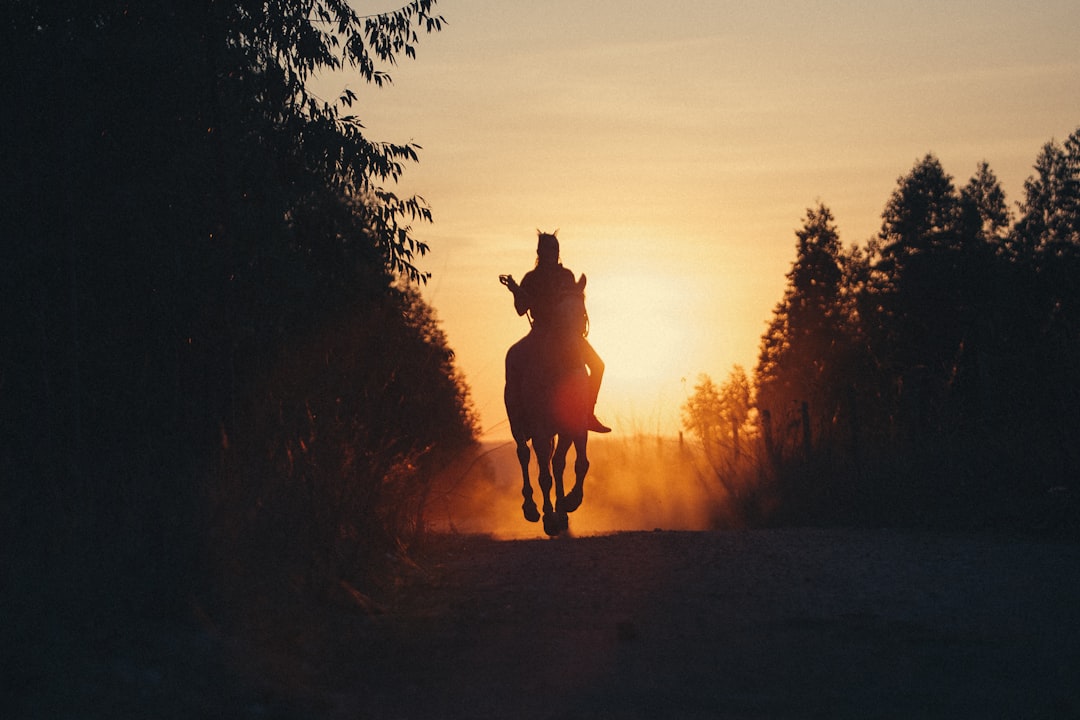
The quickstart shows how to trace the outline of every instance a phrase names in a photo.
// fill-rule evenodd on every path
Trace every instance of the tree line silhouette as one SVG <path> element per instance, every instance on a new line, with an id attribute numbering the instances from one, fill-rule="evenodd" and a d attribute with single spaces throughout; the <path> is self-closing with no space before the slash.
<path id="1" fill-rule="evenodd" d="M 823 203 L 809 209 L 796 236 L 796 252 L 785 291 L 762 338 L 758 362 L 751 379 L 738 365 L 720 387 L 703 375 L 683 409 L 685 427 L 703 443 L 708 460 L 745 517 L 758 520 L 892 522 L 945 525 L 1074 527 L 1078 520 L 1075 481 L 1080 459 L 1080 167 L 1079 129 L 1060 144 L 1052 140 L 1041 148 L 1014 213 L 996 176 L 984 161 L 960 189 L 933 154 L 927 154 L 899 179 L 883 210 L 881 231 L 863 245 L 842 246 L 833 213 Z"/>
<path id="2" fill-rule="evenodd" d="M 351 109 L 360 100 L 350 88 L 330 100 L 313 95 L 307 83 L 315 74 L 343 70 L 376 87 L 390 81 L 385 69 L 446 22 L 433 12 L 434 0 L 415 0 L 392 12 L 360 17 L 345 0 L 129 3 L 124 0 L 12 0 L 0 14 L 7 106 L 0 136 L 5 178 L 0 391 L 2 395 L 3 552 L 13 593 L 77 585 L 81 596 L 145 596 L 160 611 L 163 594 L 180 604 L 201 587 L 219 586 L 225 576 L 312 589 L 332 585 L 408 540 L 419 522 L 427 477 L 440 458 L 474 442 L 476 425 L 468 394 L 443 333 L 415 287 L 426 278 L 415 263 L 428 250 L 410 224 L 432 220 L 425 201 L 387 189 L 417 157 L 417 146 L 372 141 Z"/>

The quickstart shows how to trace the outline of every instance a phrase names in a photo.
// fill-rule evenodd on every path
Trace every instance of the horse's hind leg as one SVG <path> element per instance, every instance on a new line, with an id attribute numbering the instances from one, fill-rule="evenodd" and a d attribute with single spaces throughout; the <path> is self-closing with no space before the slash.
<path id="1" fill-rule="evenodd" d="M 524 518 L 530 522 L 538 522 L 540 519 L 540 514 L 533 498 L 533 492 L 529 476 L 529 471 L 530 451 L 526 441 L 522 440 L 517 441 L 517 455 L 522 472 L 523 480 L 522 494 L 524 499 L 522 507 Z"/>
<path id="2" fill-rule="evenodd" d="M 574 441 L 576 457 L 574 466 L 575 474 L 575 484 L 572 490 L 566 496 L 564 506 L 567 512 L 572 512 L 580 506 L 583 500 L 583 490 L 584 480 L 590 465 L 587 456 L 586 447 L 587 439 L 579 439 Z"/>

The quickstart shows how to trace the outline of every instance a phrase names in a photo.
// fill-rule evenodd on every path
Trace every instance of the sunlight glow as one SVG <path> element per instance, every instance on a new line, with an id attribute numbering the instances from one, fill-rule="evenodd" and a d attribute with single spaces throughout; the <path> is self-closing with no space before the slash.
<path id="1" fill-rule="evenodd" d="M 590 340 L 607 365 L 597 413 L 620 434 L 640 427 L 678 435 L 683 380 L 708 372 L 719 383 L 736 362 L 752 373 L 762 333 L 783 292 L 803 211 L 821 200 L 835 213 L 844 246 L 864 242 L 880 230 L 880 213 L 899 175 L 930 150 L 961 183 L 982 159 L 1001 177 L 1010 203 L 1017 201 L 1040 144 L 1075 130 L 1079 83 L 1075 0 L 1047 0 L 1036 13 L 1018 3 L 940 4 L 912 14 L 909 3 L 879 2 L 872 13 L 854 2 L 785 5 L 641 2 L 615 11 L 612 3 L 503 4 L 446 0 L 447 30 L 424 41 L 419 61 L 394 68 L 394 84 L 370 96 L 363 120 L 373 137 L 422 143 L 421 163 L 408 168 L 399 191 L 419 193 L 431 202 L 436 224 L 416 229 L 432 248 L 424 263 L 434 276 L 424 293 L 438 311 L 474 397 L 487 439 L 508 437 L 502 394 L 504 350 L 529 329 L 496 279 L 501 272 L 521 277 L 532 265 L 536 228 L 561 228 L 564 264 L 589 278 Z M 335 97 L 347 80 L 326 77 L 323 97 Z M 994 40 L 1005 30 L 1012 39 L 1005 46 Z M 559 37 L 558 43 L 533 43 L 536 37 Z"/>
<path id="2" fill-rule="evenodd" d="M 614 273 L 596 282 L 596 292 L 589 295 L 590 340 L 605 359 L 609 376 L 647 383 L 654 383 L 678 374 L 679 349 L 686 346 L 692 319 L 686 316 L 691 305 L 682 288 L 671 276 L 655 275 L 635 271 Z"/>

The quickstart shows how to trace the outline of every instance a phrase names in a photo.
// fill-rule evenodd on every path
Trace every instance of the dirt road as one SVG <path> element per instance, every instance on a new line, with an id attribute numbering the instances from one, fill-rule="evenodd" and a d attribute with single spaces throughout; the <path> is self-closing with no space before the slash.
<path id="1" fill-rule="evenodd" d="M 638 532 L 596 537 L 504 542 L 474 537 L 446 537 L 402 590 L 396 608 L 358 623 L 354 640 L 360 656 L 380 658 L 375 669 L 355 666 L 348 658 L 322 666 L 323 681 L 337 690 L 325 713 L 339 717 L 418 718 L 1040 718 L 1080 717 L 1080 548 L 1073 544 L 910 532 L 838 530 L 766 530 L 729 532 Z"/>
<path id="2" fill-rule="evenodd" d="M 1075 543 L 906 531 L 793 529 L 708 532 L 632 532 L 592 537 L 505 541 L 462 535 L 437 536 L 415 566 L 401 565 L 398 586 L 385 588 L 375 608 L 344 599 L 324 606 L 274 610 L 263 618 L 252 606 L 250 632 L 241 637 L 208 629 L 175 630 L 144 621 L 69 633 L 61 623 L 25 630 L 4 661 L 4 717 L 333 719 L 819 718 L 1080 718 L 1080 546 Z"/>

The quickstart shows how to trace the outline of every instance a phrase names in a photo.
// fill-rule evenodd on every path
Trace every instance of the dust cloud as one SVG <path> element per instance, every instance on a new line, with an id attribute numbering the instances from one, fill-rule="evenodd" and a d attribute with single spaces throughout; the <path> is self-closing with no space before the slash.
<path id="1" fill-rule="evenodd" d="M 571 535 L 583 536 L 635 530 L 700 530 L 715 527 L 727 501 L 723 488 L 703 465 L 693 445 L 674 439 L 639 436 L 627 438 L 591 438 L 587 449 L 591 465 L 584 484 L 584 502 L 569 518 Z M 424 519 L 431 531 L 488 535 L 501 539 L 522 539 L 544 537 L 542 523 L 529 523 L 522 516 L 522 477 L 513 442 L 481 445 L 471 456 L 460 458 L 435 480 L 427 500 Z M 537 480 L 537 462 L 534 455 L 530 461 L 530 478 L 537 507 L 543 502 Z M 571 449 L 565 475 L 565 492 L 572 490 L 574 453 Z"/>

